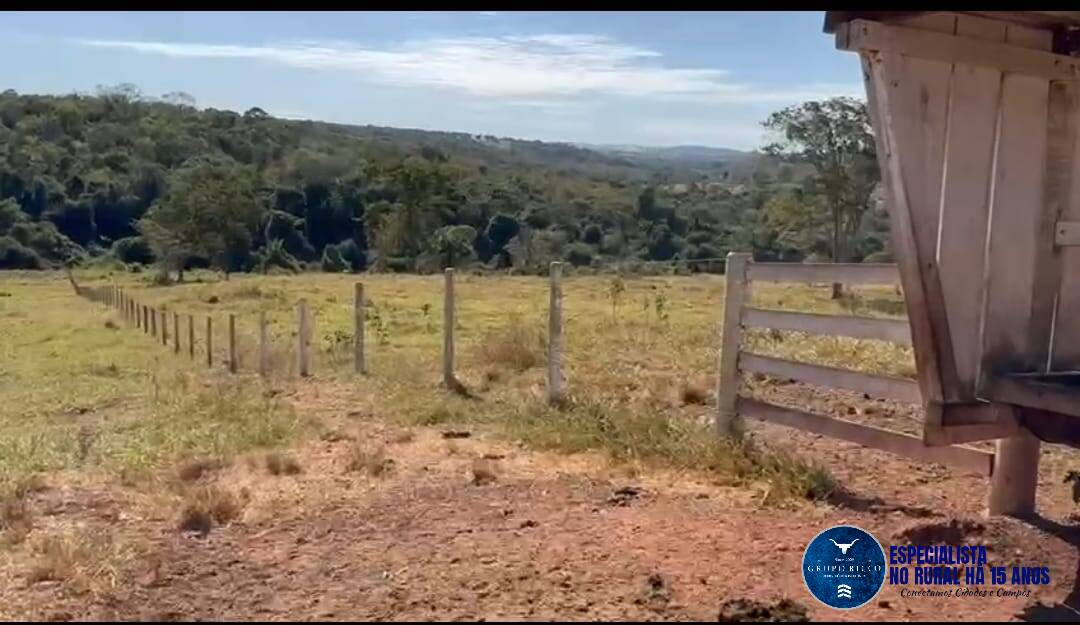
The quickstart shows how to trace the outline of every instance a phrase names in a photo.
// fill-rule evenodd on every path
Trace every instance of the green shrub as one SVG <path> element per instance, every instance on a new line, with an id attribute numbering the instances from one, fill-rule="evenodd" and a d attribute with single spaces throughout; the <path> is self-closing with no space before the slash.
<path id="1" fill-rule="evenodd" d="M 324 249 L 320 265 L 321 269 L 325 272 L 338 273 L 348 271 L 349 265 L 342 256 L 336 245 L 327 245 Z"/>
<path id="2" fill-rule="evenodd" d="M 36 251 L 27 247 L 12 237 L 4 236 L 0 238 L 0 269 L 45 269 L 46 264 Z"/>
<path id="3" fill-rule="evenodd" d="M 151 264 L 155 260 L 151 248 L 144 238 L 140 236 L 133 236 L 120 239 L 114 242 L 112 246 L 112 254 L 119 260 L 124 263 Z"/>

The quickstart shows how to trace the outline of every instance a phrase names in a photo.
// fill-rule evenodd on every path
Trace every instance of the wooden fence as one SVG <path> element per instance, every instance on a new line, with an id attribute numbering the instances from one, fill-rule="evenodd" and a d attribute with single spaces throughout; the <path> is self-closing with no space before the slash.
<path id="1" fill-rule="evenodd" d="M 115 285 L 95 287 L 82 286 L 69 276 L 77 295 L 114 308 L 129 326 L 140 330 L 168 348 L 172 338 L 172 351 L 178 355 L 181 351 L 180 312 L 171 310 L 171 324 L 166 310 L 139 302 L 124 289 Z M 553 261 L 550 265 L 549 329 L 547 377 L 548 383 L 547 398 L 554 405 L 565 399 L 566 380 L 563 370 L 561 263 Z M 455 271 L 447 268 L 444 275 L 443 383 L 450 388 L 461 387 L 455 375 L 455 332 L 456 322 Z M 297 372 L 302 378 L 312 375 L 311 346 L 314 322 L 307 301 L 301 298 L 296 307 L 297 332 L 296 336 Z M 369 370 L 369 357 L 365 349 L 366 300 L 363 283 L 355 283 L 354 304 L 353 369 L 357 374 L 366 375 Z M 258 353 L 256 371 L 265 378 L 269 374 L 270 341 L 266 311 L 260 311 L 258 318 Z M 230 313 L 228 317 L 226 367 L 230 373 L 238 373 L 240 369 L 237 341 L 237 315 Z M 205 319 L 204 343 L 207 368 L 214 367 L 213 316 L 208 314 Z M 194 314 L 187 314 L 187 354 L 192 361 L 196 358 L 196 323 Z"/>
<path id="2" fill-rule="evenodd" d="M 871 397 L 917 404 L 923 404 L 918 384 L 911 380 L 795 361 L 744 351 L 742 345 L 745 328 L 767 328 L 911 344 L 910 330 L 907 321 L 840 315 L 828 315 L 760 309 L 748 305 L 752 282 L 829 283 L 837 282 L 851 285 L 900 284 L 896 266 L 881 264 L 822 264 L 754 263 L 748 254 L 730 254 L 728 260 L 716 423 L 718 431 L 722 434 L 739 429 L 741 416 L 752 417 L 848 441 L 925 461 L 939 463 L 989 477 L 993 469 L 994 454 L 962 446 L 927 446 L 922 438 L 882 428 L 768 403 L 739 393 L 741 373 L 755 373 L 792 379 L 814 385 L 864 393 Z"/>

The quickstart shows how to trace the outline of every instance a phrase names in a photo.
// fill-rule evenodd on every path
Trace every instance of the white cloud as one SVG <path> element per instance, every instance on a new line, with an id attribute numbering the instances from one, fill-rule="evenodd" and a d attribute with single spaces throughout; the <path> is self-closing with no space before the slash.
<path id="1" fill-rule="evenodd" d="M 371 80 L 397 85 L 438 87 L 459 90 L 474 96 L 510 100 L 550 100 L 592 94 L 721 103 L 754 102 L 780 102 L 853 93 L 853 85 L 815 85 L 777 90 L 728 81 L 728 72 L 720 69 L 667 67 L 659 63 L 661 53 L 593 34 L 543 34 L 539 35 L 441 38 L 411 41 L 381 49 L 344 42 L 302 42 L 260 45 L 238 45 L 120 40 L 80 40 L 81 45 L 128 50 L 177 58 L 229 58 L 258 60 L 305 68 L 353 72 Z"/>

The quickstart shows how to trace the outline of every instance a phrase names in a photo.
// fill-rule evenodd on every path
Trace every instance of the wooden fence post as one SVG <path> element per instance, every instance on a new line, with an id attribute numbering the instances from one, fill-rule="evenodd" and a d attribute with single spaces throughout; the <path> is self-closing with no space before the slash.
<path id="1" fill-rule="evenodd" d="M 193 314 L 188 314 L 188 338 L 189 358 L 193 360 L 195 356 L 195 341 L 194 318 Z"/>
<path id="2" fill-rule="evenodd" d="M 562 306 L 561 273 L 561 262 L 552 262 L 549 266 L 550 292 L 549 307 L 548 353 L 548 401 L 553 404 L 558 404 L 563 401 L 565 393 L 565 382 L 562 369 L 563 361 Z"/>
<path id="3" fill-rule="evenodd" d="M 156 338 L 158 334 L 157 329 L 157 312 L 156 308 L 151 308 L 149 312 L 150 318 L 151 336 Z"/>
<path id="4" fill-rule="evenodd" d="M 727 256 L 725 275 L 726 284 L 721 342 L 719 374 L 717 380 L 717 410 L 715 420 L 715 426 L 718 434 L 725 436 L 740 433 L 742 425 L 736 413 L 736 405 L 739 384 L 738 357 L 742 339 L 741 317 L 748 290 L 747 275 L 747 268 L 751 258 L 751 254 L 730 252 Z"/>
<path id="5" fill-rule="evenodd" d="M 180 341 L 179 337 L 180 333 L 180 329 L 179 314 L 174 311 L 173 316 L 173 331 L 174 349 L 174 353 L 179 353 L 180 349 Z"/>
<path id="6" fill-rule="evenodd" d="M 259 316 L 259 359 L 258 366 L 259 374 L 264 378 L 268 377 L 269 371 L 269 352 L 268 321 L 266 311 L 262 310 Z"/>
<path id="7" fill-rule="evenodd" d="M 236 373 L 238 369 L 238 361 L 235 326 L 235 314 L 230 313 L 228 319 L 228 368 L 231 373 Z"/>
<path id="8" fill-rule="evenodd" d="M 1041 441 L 1024 428 L 1017 436 L 997 440 L 990 486 L 988 510 L 989 515 L 1027 516 L 1035 513 L 1035 499 L 1038 483 L 1038 471 L 1041 445 Z"/>
<path id="9" fill-rule="evenodd" d="M 167 313 L 163 308 L 160 312 L 161 330 L 161 341 L 163 346 L 167 346 L 168 342 L 168 338 Z"/>
<path id="10" fill-rule="evenodd" d="M 355 283 L 354 310 L 354 364 L 355 372 L 359 374 L 366 374 L 367 370 L 365 354 L 364 333 L 365 328 L 366 312 L 363 283 Z"/>
<path id="11" fill-rule="evenodd" d="M 213 364 L 213 343 L 212 320 L 212 316 L 208 315 L 206 319 L 206 359 L 208 368 L 212 368 Z"/>
<path id="12" fill-rule="evenodd" d="M 453 268 L 445 268 L 444 273 L 444 308 L 443 331 L 443 382 L 447 387 L 452 388 L 456 385 L 456 379 L 454 373 L 455 345 L 454 346 L 455 312 L 454 273 Z"/>
<path id="13" fill-rule="evenodd" d="M 132 311 L 136 329 L 142 329 L 142 322 L 141 307 L 135 302 L 131 302 L 132 306 Z"/>
<path id="14" fill-rule="evenodd" d="M 301 299 L 298 303 L 297 309 L 298 313 L 297 351 L 298 363 L 298 372 L 300 376 L 305 377 L 310 374 L 310 334 L 311 330 L 307 303 L 306 299 Z"/>

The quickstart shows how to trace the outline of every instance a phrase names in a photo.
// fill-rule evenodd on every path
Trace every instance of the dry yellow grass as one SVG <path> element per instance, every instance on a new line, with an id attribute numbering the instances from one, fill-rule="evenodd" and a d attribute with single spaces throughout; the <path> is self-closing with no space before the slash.
<path id="1" fill-rule="evenodd" d="M 708 431 L 724 289 L 722 275 L 649 277 L 567 276 L 564 281 L 565 369 L 571 398 L 559 412 L 544 405 L 548 284 L 536 277 L 458 275 L 457 284 L 457 377 L 470 392 L 458 397 L 440 388 L 442 276 L 308 274 L 297 276 L 238 275 L 227 281 L 207 272 L 192 272 L 184 285 L 157 286 L 148 275 L 98 271 L 75 274 L 86 285 L 118 284 L 141 303 L 180 313 L 180 354 L 160 344 L 106 307 L 75 298 L 62 275 L 18 273 L 4 275 L 4 288 L 15 295 L 0 304 L 0 344 L 6 366 L 0 401 L 0 483 L 39 471 L 91 465 L 138 477 L 184 457 L 223 461 L 245 449 L 285 445 L 307 430 L 305 418 L 280 401 L 280 390 L 296 384 L 296 301 L 307 299 L 314 319 L 312 384 L 328 381 L 349 383 L 379 416 L 406 426 L 474 423 L 541 447 L 564 450 L 607 449 L 613 458 L 677 464 L 697 469 L 747 472 L 740 463 L 767 466 L 763 454 L 724 448 Z M 752 331 L 746 344 L 757 352 L 898 375 L 913 374 L 911 350 L 886 343 Z M 754 305 L 769 308 L 892 316 L 902 311 L 901 298 L 891 289 L 855 289 L 844 300 L 830 301 L 828 288 L 762 285 L 754 290 Z M 366 335 L 370 375 L 360 380 L 352 373 L 353 283 L 363 280 L 368 299 Z M 269 317 L 271 380 L 257 379 L 257 319 L 263 310 Z M 228 314 L 236 315 L 240 376 L 225 375 Z M 206 371 L 205 318 L 213 317 L 214 369 Z M 188 315 L 195 325 L 195 359 L 188 358 Z M 788 478 L 813 470 L 791 459 Z"/>

